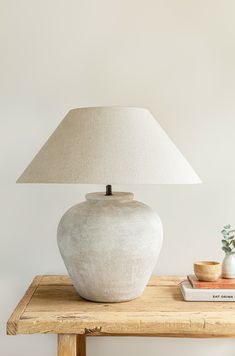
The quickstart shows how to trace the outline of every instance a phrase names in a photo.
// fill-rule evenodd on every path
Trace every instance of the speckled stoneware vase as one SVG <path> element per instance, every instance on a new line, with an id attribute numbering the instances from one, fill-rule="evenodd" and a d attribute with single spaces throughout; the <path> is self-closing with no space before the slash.
<path id="1" fill-rule="evenodd" d="M 235 277 L 235 258 L 234 254 L 227 254 L 229 255 L 225 255 L 222 265 L 222 277 L 225 278 L 230 278 L 234 279 Z"/>
<path id="2" fill-rule="evenodd" d="M 131 300 L 141 295 L 151 275 L 159 254 L 162 243 L 162 225 L 159 217 L 151 208 L 140 202 L 133 200 L 133 193 L 119 193 L 108 196 L 103 193 L 90 193 L 86 195 L 86 201 L 74 206 L 63 215 L 58 227 L 58 245 L 65 264 L 76 289 L 82 298 L 97 302 L 119 302 Z"/>

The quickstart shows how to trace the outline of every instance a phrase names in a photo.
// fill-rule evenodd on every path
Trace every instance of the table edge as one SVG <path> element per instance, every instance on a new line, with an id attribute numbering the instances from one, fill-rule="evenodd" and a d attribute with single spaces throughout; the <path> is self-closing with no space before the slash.
<path id="1" fill-rule="evenodd" d="M 11 315 L 7 323 L 7 335 L 28 334 L 33 334 L 37 333 L 44 334 L 48 333 L 53 334 L 57 334 L 61 333 L 61 329 L 59 330 L 50 330 L 45 327 L 40 332 L 33 330 L 25 332 L 22 322 L 22 317 L 27 307 L 35 293 L 40 285 L 47 285 L 47 280 L 45 281 L 48 277 L 64 278 L 67 276 L 61 275 L 55 276 L 43 275 L 39 275 L 35 277 L 15 309 Z M 172 330 L 170 333 L 158 330 L 149 330 L 149 332 L 125 333 L 120 333 L 118 329 L 116 333 L 111 333 L 95 329 L 96 330 L 90 329 L 79 330 L 74 328 L 72 332 L 76 334 L 79 334 L 87 336 L 148 336 L 161 337 L 200 338 L 235 338 L 235 329 L 228 331 L 229 330 L 219 331 L 214 333 L 208 330 L 207 332 L 202 332 L 198 330 L 198 332 L 185 330 L 179 333 Z M 169 277 L 169 282 L 178 285 L 177 280 L 182 278 L 182 276 L 167 276 L 166 281 Z M 148 283 L 149 286 L 155 286 L 155 279 L 153 283 Z M 155 276 L 161 279 L 161 277 L 165 280 L 165 276 Z M 64 329 L 62 333 L 68 333 Z M 62 284 L 58 283 L 60 285 Z"/>
<path id="2" fill-rule="evenodd" d="M 40 280 L 41 281 L 43 277 L 42 275 L 39 275 L 35 277 L 20 301 L 19 302 L 7 322 L 7 327 L 6 332 L 7 330 L 7 335 L 15 335 L 17 334 L 18 324 L 19 321 L 26 308 L 34 294 L 40 284 Z"/>

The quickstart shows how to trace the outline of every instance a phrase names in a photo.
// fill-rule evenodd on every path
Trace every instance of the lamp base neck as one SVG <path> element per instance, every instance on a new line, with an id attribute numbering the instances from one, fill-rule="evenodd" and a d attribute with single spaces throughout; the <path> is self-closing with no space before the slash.
<path id="1" fill-rule="evenodd" d="M 103 192 L 95 192 L 93 193 L 89 193 L 85 196 L 87 201 L 124 201 L 132 201 L 134 198 L 134 194 L 130 192 L 113 192 L 112 195 L 108 195 Z"/>

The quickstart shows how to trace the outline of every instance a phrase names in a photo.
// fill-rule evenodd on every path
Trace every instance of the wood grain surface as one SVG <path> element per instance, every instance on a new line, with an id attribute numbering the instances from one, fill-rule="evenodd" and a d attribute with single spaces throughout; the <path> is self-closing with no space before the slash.
<path id="1" fill-rule="evenodd" d="M 9 320 L 7 330 L 10 335 L 20 334 L 43 333 L 70 334 L 78 334 L 86 336 L 110 336 L 114 335 L 129 336 L 133 335 L 144 336 L 194 337 L 235 337 L 235 302 L 187 302 L 183 300 L 178 284 L 186 277 L 172 276 L 152 277 L 142 296 L 132 301 L 120 303 L 97 303 L 86 301 L 79 296 L 73 286 L 71 279 L 66 276 L 43 276 L 36 278 Z"/>
<path id="2" fill-rule="evenodd" d="M 59 334 L 58 337 L 58 356 L 86 356 L 86 348 L 85 337 L 84 335 L 68 334 Z"/>

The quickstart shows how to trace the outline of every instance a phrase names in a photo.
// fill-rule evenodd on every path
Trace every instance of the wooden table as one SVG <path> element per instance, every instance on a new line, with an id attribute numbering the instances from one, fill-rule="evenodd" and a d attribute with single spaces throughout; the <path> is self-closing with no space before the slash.
<path id="1" fill-rule="evenodd" d="M 153 276 L 141 297 L 129 302 L 119 303 L 95 303 L 84 300 L 77 294 L 69 277 L 65 276 L 37 276 L 18 305 L 7 323 L 7 331 L 8 335 L 43 333 L 49 333 L 58 334 L 58 356 L 85 356 L 86 350 L 85 340 L 87 336 L 156 336 L 210 338 L 218 337 L 235 338 L 235 302 L 184 302 L 177 284 L 185 277 L 161 277 Z"/>

